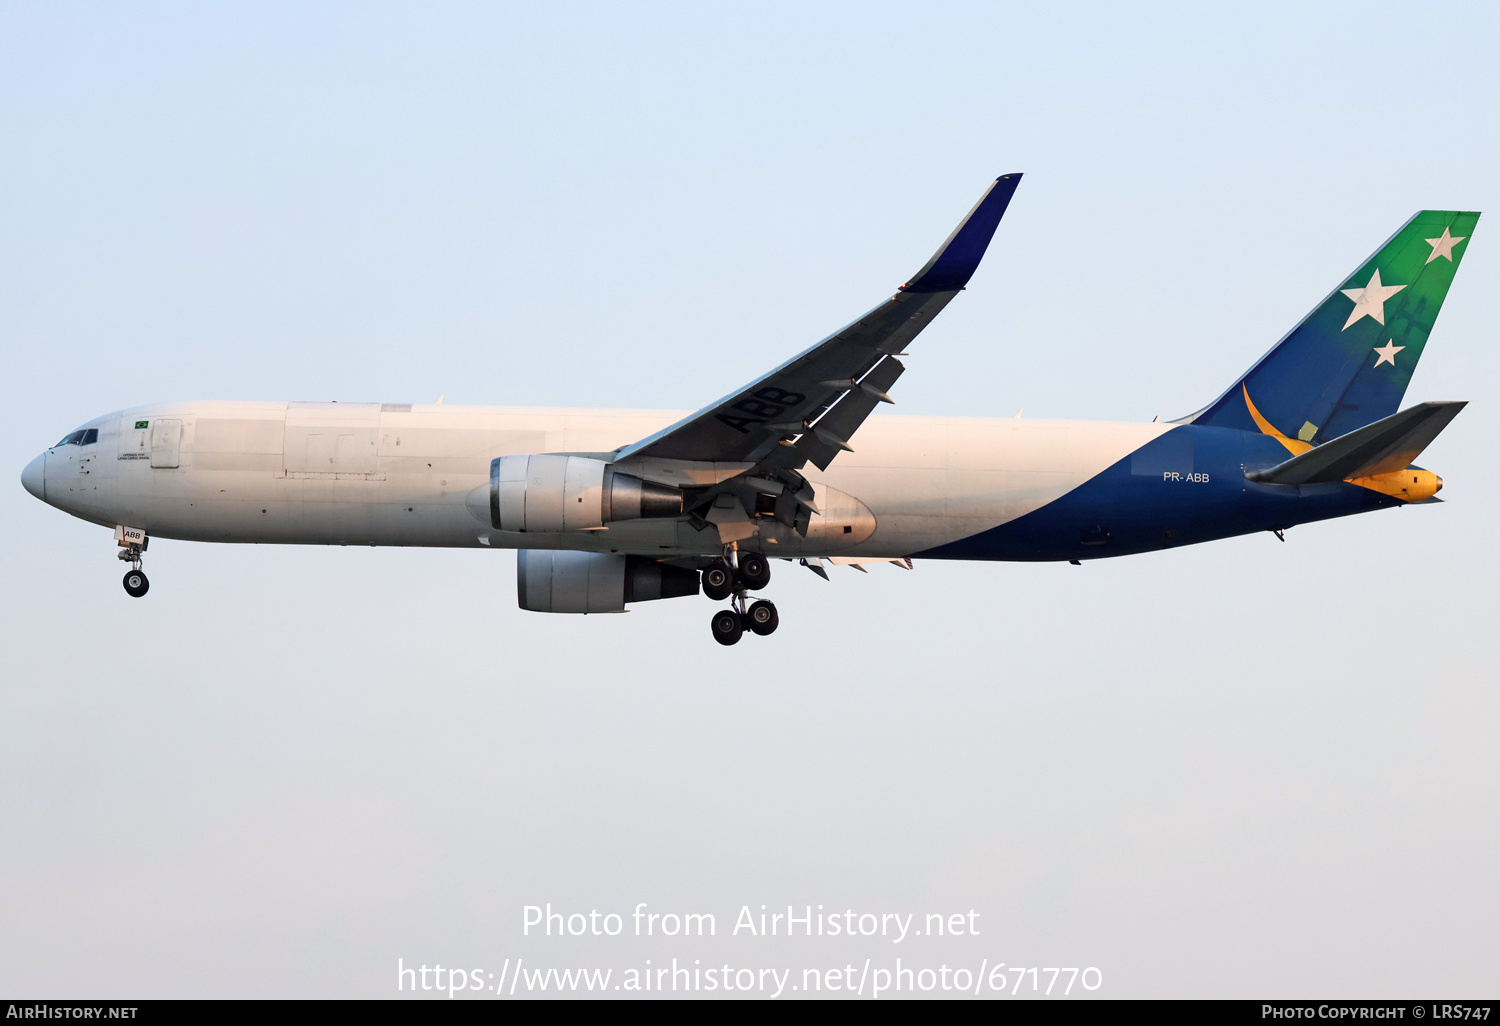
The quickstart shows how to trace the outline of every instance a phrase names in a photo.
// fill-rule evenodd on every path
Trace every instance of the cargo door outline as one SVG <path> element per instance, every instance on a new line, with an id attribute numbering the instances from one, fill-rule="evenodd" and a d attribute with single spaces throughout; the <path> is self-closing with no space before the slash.
<path id="1" fill-rule="evenodd" d="M 291 478 L 379 480 L 377 451 L 380 405 L 363 403 L 325 403 L 293 402 L 288 405 L 284 434 L 282 476 Z"/>
<path id="2" fill-rule="evenodd" d="M 183 421 L 179 419 L 157 419 L 151 422 L 150 433 L 150 464 L 151 468 L 174 469 L 180 467 L 180 457 Z"/>

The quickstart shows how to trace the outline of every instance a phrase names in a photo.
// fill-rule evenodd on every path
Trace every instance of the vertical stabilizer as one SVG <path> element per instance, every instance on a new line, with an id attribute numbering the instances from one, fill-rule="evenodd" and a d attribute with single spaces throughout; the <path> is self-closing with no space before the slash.
<path id="1" fill-rule="evenodd" d="M 1262 432 L 1280 438 L 1293 454 L 1396 413 L 1479 218 L 1479 212 L 1423 210 L 1413 217 L 1214 403 L 1184 422 Z"/>

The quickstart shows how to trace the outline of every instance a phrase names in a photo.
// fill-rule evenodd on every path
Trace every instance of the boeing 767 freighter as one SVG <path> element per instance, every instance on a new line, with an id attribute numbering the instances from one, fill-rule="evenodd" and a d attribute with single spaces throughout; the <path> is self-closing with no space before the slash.
<path id="1" fill-rule="evenodd" d="M 703 593 L 722 606 L 712 617 L 712 637 L 726 645 L 777 629 L 777 608 L 749 594 L 767 587 L 776 557 L 808 565 L 930 559 L 1077 561 L 1156 550 L 1436 499 L 1442 479 L 1411 464 L 1465 404 L 1433 401 L 1397 410 L 1477 221 L 1477 212 L 1424 210 L 1416 214 L 1224 393 L 1199 412 L 1165 424 L 871 416 L 901 378 L 907 347 L 970 281 L 1022 177 L 998 177 L 933 257 L 887 300 L 814 346 L 696 413 L 335 402 L 182 402 L 111 412 L 71 432 L 24 468 L 22 483 L 36 498 L 113 531 L 130 596 L 146 595 L 143 555 L 151 537 L 219 542 L 517 548 L 519 603 L 539 613 L 607 613 L 637 602 Z"/>

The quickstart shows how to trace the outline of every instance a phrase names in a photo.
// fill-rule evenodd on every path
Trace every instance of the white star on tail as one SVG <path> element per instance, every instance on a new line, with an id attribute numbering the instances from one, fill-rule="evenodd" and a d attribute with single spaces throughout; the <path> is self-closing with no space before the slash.
<path id="1" fill-rule="evenodd" d="M 1382 285 L 1378 268 L 1374 272 L 1366 287 L 1340 290 L 1347 297 L 1353 300 L 1355 304 L 1343 328 L 1346 329 L 1365 316 L 1370 316 L 1383 325 L 1384 321 L 1383 305 L 1386 300 L 1406 287 L 1405 285 Z"/>
<path id="2" fill-rule="evenodd" d="M 1388 363 L 1395 367 L 1395 354 L 1407 347 L 1401 346 L 1394 346 L 1393 339 L 1390 339 L 1384 347 L 1376 348 L 1372 350 L 1377 356 L 1377 360 L 1373 366 L 1377 367 L 1384 363 Z"/>
<path id="3" fill-rule="evenodd" d="M 1434 249 L 1424 263 L 1430 263 L 1439 257 L 1443 257 L 1453 262 L 1452 250 L 1455 245 L 1465 240 L 1468 237 L 1451 237 L 1448 227 L 1444 227 L 1442 235 L 1438 238 L 1424 240 Z"/>

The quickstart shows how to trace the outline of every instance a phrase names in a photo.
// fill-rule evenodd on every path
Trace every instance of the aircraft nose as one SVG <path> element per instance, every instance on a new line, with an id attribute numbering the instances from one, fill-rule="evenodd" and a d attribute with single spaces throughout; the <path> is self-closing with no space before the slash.
<path id="1" fill-rule="evenodd" d="M 25 489 L 39 500 L 45 501 L 45 477 L 44 473 L 46 454 L 43 453 L 32 460 L 24 469 L 21 476 L 21 481 Z"/>

